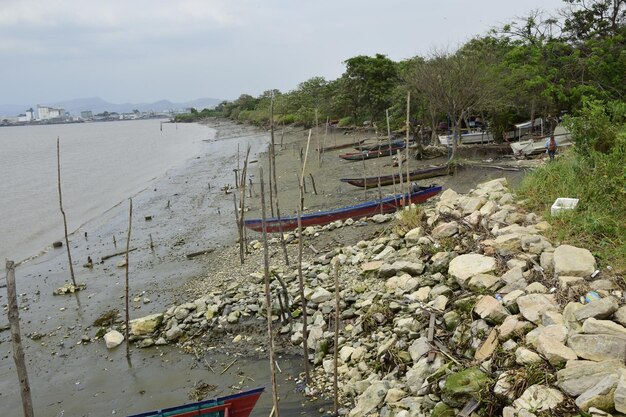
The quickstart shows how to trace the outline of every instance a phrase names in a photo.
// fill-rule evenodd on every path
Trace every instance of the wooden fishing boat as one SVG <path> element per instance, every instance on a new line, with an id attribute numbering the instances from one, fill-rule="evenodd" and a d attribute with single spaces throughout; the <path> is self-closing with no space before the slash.
<path id="1" fill-rule="evenodd" d="M 263 392 L 265 388 L 258 388 L 252 390 L 217 398 L 164 409 L 157 410 L 133 415 L 127 417 L 190 417 L 195 416 L 218 417 L 249 417 L 258 399 Z"/>
<path id="2" fill-rule="evenodd" d="M 376 188 L 379 184 L 382 186 L 387 186 L 394 183 L 399 184 L 400 180 L 400 176 L 399 172 L 394 174 L 377 177 L 353 178 L 343 178 L 339 180 L 361 188 Z M 416 170 L 409 172 L 409 181 L 413 181 L 447 175 L 449 174 L 449 169 L 448 165 L 442 165 L 429 168 Z M 407 174 L 405 172 L 402 176 L 403 182 L 407 182 Z"/>
<path id="3" fill-rule="evenodd" d="M 410 193 L 398 194 L 386 197 L 380 200 L 374 200 L 359 204 L 331 210 L 307 214 L 302 214 L 301 219 L 302 227 L 320 225 L 325 225 L 334 221 L 343 220 L 350 218 L 359 218 L 371 216 L 382 213 L 389 213 L 395 211 L 403 206 L 403 200 L 409 200 L 411 204 L 416 204 L 424 202 L 443 190 L 441 186 L 430 186 L 428 187 L 420 187 L 417 191 Z M 282 231 L 289 231 L 298 228 L 298 221 L 297 216 L 286 216 L 286 217 L 266 219 L 266 230 L 270 233 L 279 232 L 282 224 Z M 262 232 L 262 219 L 252 219 L 244 221 L 246 227 L 258 232 Z"/>
<path id="4" fill-rule="evenodd" d="M 339 157 L 345 160 L 352 161 L 359 161 L 367 159 L 371 159 L 381 157 L 388 156 L 393 154 L 400 150 L 404 149 L 404 145 L 397 145 L 390 148 L 371 151 L 364 150 L 364 151 L 354 153 L 350 153 L 339 155 Z"/>
<path id="5" fill-rule="evenodd" d="M 353 147 L 357 147 L 365 142 L 365 138 L 364 140 L 360 140 L 355 142 L 348 143 L 336 145 L 324 147 L 321 148 L 321 151 L 324 152 L 335 150 L 348 148 Z"/>
<path id="6" fill-rule="evenodd" d="M 545 136 L 537 139 L 530 139 L 511 143 L 510 146 L 515 157 L 522 157 L 528 155 L 541 153 L 546 151 L 545 143 L 549 136 Z M 554 131 L 554 135 L 559 147 L 568 146 L 572 144 L 571 135 L 566 129 L 560 126 L 557 126 Z"/>
<path id="7" fill-rule="evenodd" d="M 361 151 L 378 151 L 387 149 L 395 147 L 399 148 L 403 148 L 405 146 L 405 142 L 400 140 L 396 140 L 392 142 L 381 143 L 377 143 L 372 145 L 361 145 L 355 146 L 355 149 Z"/>

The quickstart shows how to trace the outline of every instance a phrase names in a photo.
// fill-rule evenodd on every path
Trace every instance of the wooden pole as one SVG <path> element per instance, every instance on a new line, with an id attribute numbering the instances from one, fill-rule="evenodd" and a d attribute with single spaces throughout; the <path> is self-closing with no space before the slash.
<path id="1" fill-rule="evenodd" d="M 388 144 L 391 150 L 392 145 L 391 138 L 391 133 L 390 126 L 389 113 L 388 109 L 385 110 L 386 114 L 386 118 L 388 137 Z M 395 174 L 393 174 L 393 169 L 392 172 L 392 182 L 393 186 L 394 202 L 397 208 L 397 202 L 395 197 L 397 193 L 396 183 L 395 178 Z"/>
<path id="2" fill-rule="evenodd" d="M 125 327 L 126 349 L 126 357 L 130 360 L 129 324 L 130 323 L 129 304 L 129 256 L 130 242 L 132 226 L 132 197 L 129 201 L 129 218 L 127 239 L 126 243 L 125 264 Z"/>
<path id="3" fill-rule="evenodd" d="M 304 179 L 307 161 L 310 143 L 312 131 L 310 128 L 309 130 L 306 149 L 304 158 L 303 162 L 302 171 L 300 179 L 300 186 L 304 188 Z M 300 210 L 303 211 L 304 209 L 304 195 L 302 192 L 300 195 Z"/>
<path id="4" fill-rule="evenodd" d="M 272 99 L 270 105 L 270 116 L 271 120 L 270 124 L 271 138 L 271 146 L 270 150 L 272 171 L 273 177 L 274 193 L 276 201 L 276 210 L 279 226 L 280 241 L 284 256 L 286 265 L 290 265 L 286 244 L 284 237 L 283 228 L 281 220 L 281 216 L 277 183 L 275 142 L 274 121 L 274 96 L 272 92 Z M 281 150 L 282 148 L 282 138 L 281 140 Z M 271 188 L 270 190 L 270 196 L 271 194 Z"/>
<path id="5" fill-rule="evenodd" d="M 59 137 L 57 137 L 57 166 L 58 182 L 59 204 L 60 210 L 63 218 L 65 239 L 69 265 L 71 279 L 74 287 L 78 287 L 77 286 L 75 279 L 74 271 L 72 261 L 68 235 L 66 215 L 63 208 L 62 199 L 61 182 L 60 159 L 60 144 Z"/>
<path id="6" fill-rule="evenodd" d="M 334 407 L 333 415 L 337 416 L 338 414 L 339 403 L 338 398 L 338 349 L 340 310 L 339 278 L 339 261 L 335 259 L 334 266 L 335 301 L 335 317 L 334 340 L 334 351 L 333 366 L 334 370 L 333 375 Z"/>
<path id="7" fill-rule="evenodd" d="M 399 183 L 400 193 L 402 193 L 402 204 L 404 204 L 404 197 L 403 193 L 404 193 L 403 185 L 403 181 L 402 162 L 402 156 L 400 150 L 398 150 L 397 153 L 398 160 L 399 166 Z"/>
<path id="8" fill-rule="evenodd" d="M 301 216 L 302 218 L 302 212 L 300 207 L 298 206 L 297 214 L 298 222 L 298 267 L 299 289 L 301 303 L 303 326 L 303 352 L 305 376 L 305 382 L 308 387 L 311 383 L 309 367 L 308 350 L 308 334 L 307 301 L 305 297 L 303 272 L 302 271 L 303 244 L 302 225 Z M 303 189 L 302 184 L 299 184 L 300 199 L 303 200 Z"/>
<path id="9" fill-rule="evenodd" d="M 380 214 L 382 215 L 384 213 L 382 199 L 381 181 L 381 177 L 380 166 L 378 168 L 378 197 L 380 202 Z"/>
<path id="10" fill-rule="evenodd" d="M 321 167 L 321 155 L 322 151 L 321 148 L 321 144 L 319 132 L 318 111 L 317 107 L 315 110 L 315 120 L 316 138 L 317 142 L 318 158 L 318 167 Z"/>
<path id="11" fill-rule="evenodd" d="M 268 174 L 269 182 L 269 201 L 271 217 L 273 218 L 274 216 L 273 189 L 274 189 L 272 182 L 273 165 L 272 160 L 272 155 L 273 153 L 271 149 L 270 150 L 269 154 L 268 152 L 269 172 L 269 176 Z M 270 148 L 271 148 L 272 144 L 270 144 Z"/>
<path id="12" fill-rule="evenodd" d="M 316 188 L 315 182 L 312 173 L 309 173 L 309 177 L 310 176 L 313 189 L 315 195 L 318 195 Z"/>
<path id="13" fill-rule="evenodd" d="M 407 191 L 408 197 L 407 205 L 410 205 L 410 194 L 411 184 L 409 176 L 410 171 L 409 168 L 409 163 L 410 159 L 409 154 L 409 144 L 410 122 L 410 90 L 407 93 L 407 109 L 406 132 L 406 144 L 405 148 L 406 152 L 406 177 Z"/>
<path id="14" fill-rule="evenodd" d="M 262 220 L 262 226 L 264 253 L 264 275 L 265 287 L 267 324 L 269 343 L 269 355 L 273 397 L 273 404 L 275 411 L 275 415 L 279 417 L 278 396 L 276 377 L 274 349 L 274 342 L 272 326 L 272 308 L 270 288 L 269 255 L 269 249 L 267 239 L 266 208 L 265 205 L 265 195 L 263 173 L 263 168 L 260 166 L 261 196 Z"/>
<path id="15" fill-rule="evenodd" d="M 247 169 L 249 157 L 251 147 L 248 143 L 244 165 L 242 171 L 242 175 L 240 181 L 241 186 L 240 191 L 240 203 L 239 224 L 238 222 L 240 241 L 240 260 L 242 265 L 244 264 L 245 252 L 244 226 L 245 204 L 245 191 L 246 185 Z"/>
<path id="16" fill-rule="evenodd" d="M 13 351 L 13 355 L 20 384 L 23 411 L 25 417 L 32 417 L 34 416 L 29 382 L 22 344 L 19 323 L 19 310 L 17 300 L 17 294 L 15 280 L 15 266 L 14 261 L 6 260 L 6 275 L 8 306 L 8 316 L 11 332 Z"/>
<path id="17" fill-rule="evenodd" d="M 329 121 L 329 117 L 327 117 L 324 136 L 322 147 L 322 164 L 323 162 L 324 155 L 325 153 L 324 148 L 326 147 L 326 143 L 328 132 Z"/>

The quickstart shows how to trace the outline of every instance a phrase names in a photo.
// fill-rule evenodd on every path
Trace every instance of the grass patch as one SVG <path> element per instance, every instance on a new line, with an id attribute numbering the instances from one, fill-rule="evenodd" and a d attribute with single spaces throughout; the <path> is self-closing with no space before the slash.
<path id="1" fill-rule="evenodd" d="M 415 206 L 411 206 L 405 209 L 404 209 L 399 212 L 399 225 L 407 232 L 421 225 L 424 218 L 424 213 L 419 207 Z"/>
<path id="2" fill-rule="evenodd" d="M 549 163 L 526 176 L 517 193 L 527 201 L 529 209 L 541 214 L 554 226 L 546 233 L 555 242 L 566 243 L 589 249 L 600 260 L 600 266 L 612 266 L 616 273 L 620 274 L 626 271 L 626 259 L 623 255 L 626 251 L 626 229 L 625 225 L 626 213 L 626 127 L 615 138 L 611 150 L 607 152 L 592 151 L 580 152 L 578 147 L 562 153 L 556 161 Z M 555 217 L 550 216 L 550 208 L 557 197 L 580 198 L 578 208 Z"/>

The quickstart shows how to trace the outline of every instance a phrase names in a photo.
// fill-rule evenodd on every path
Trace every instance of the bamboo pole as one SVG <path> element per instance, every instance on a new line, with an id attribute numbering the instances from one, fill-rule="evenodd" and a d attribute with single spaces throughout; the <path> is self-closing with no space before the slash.
<path id="1" fill-rule="evenodd" d="M 406 152 L 406 172 L 407 196 L 408 200 L 406 206 L 410 205 L 410 201 L 411 187 L 409 164 L 410 160 L 409 151 L 409 144 L 410 122 L 410 90 L 407 93 L 407 109 L 406 132 L 406 144 L 405 148 Z"/>
<path id="2" fill-rule="evenodd" d="M 272 309 L 270 287 L 269 256 L 269 251 L 267 239 L 266 209 L 265 204 L 265 195 L 263 173 L 263 168 L 260 166 L 261 196 L 262 222 L 262 226 L 264 253 L 264 270 L 265 292 L 267 309 L 266 309 L 269 346 L 269 355 L 273 397 L 273 404 L 276 416 L 280 417 L 278 403 L 278 394 L 276 378 L 274 347 L 274 341 L 272 327 Z"/>
<path id="3" fill-rule="evenodd" d="M 298 269 L 299 289 L 301 304 L 303 327 L 303 352 L 305 376 L 305 383 L 308 387 L 311 382 L 310 375 L 308 354 L 308 334 L 307 301 L 305 297 L 304 286 L 304 281 L 302 269 L 303 246 L 302 223 L 301 219 L 302 212 L 299 206 L 297 211 L 298 225 Z M 303 200 L 303 189 L 302 184 L 299 184 L 300 199 Z"/>
<path id="4" fill-rule="evenodd" d="M 334 348 L 333 363 L 334 373 L 333 371 L 334 410 L 333 415 L 337 416 L 338 414 L 339 403 L 338 398 L 338 349 L 340 311 L 339 277 L 339 264 L 338 260 L 335 260 L 334 265 L 334 274 L 335 296 L 335 316 L 334 339 Z"/>
<path id="5" fill-rule="evenodd" d="M 325 155 L 325 151 L 324 148 L 326 147 L 326 143 L 328 132 L 329 121 L 329 117 L 327 115 L 327 119 L 326 121 L 324 137 L 322 147 L 322 165 L 323 163 L 323 159 Z"/>
<path id="6" fill-rule="evenodd" d="M 318 168 L 321 167 L 321 155 L 322 153 L 321 144 L 319 132 L 318 109 L 316 107 L 315 112 L 315 126 L 316 136 L 318 155 L 317 154 L 318 164 Z"/>
<path id="7" fill-rule="evenodd" d="M 386 114 L 387 129 L 388 135 L 388 144 L 391 150 L 392 145 L 391 138 L 391 132 L 390 127 L 389 114 L 388 109 L 385 110 Z M 397 191 L 395 177 L 395 176 L 392 169 L 392 182 L 393 186 L 394 202 L 397 208 L 397 204 L 396 197 Z"/>
<path id="8" fill-rule="evenodd" d="M 399 183 L 400 193 L 402 193 L 402 204 L 404 204 L 404 194 L 403 181 L 402 162 L 402 156 L 400 150 L 398 150 L 397 153 L 398 160 L 399 166 Z"/>
<path id="9" fill-rule="evenodd" d="M 243 266 L 245 259 L 245 250 L 244 227 L 245 203 L 245 191 L 246 185 L 247 169 L 249 157 L 251 146 L 248 144 L 240 181 L 241 186 L 240 191 L 240 203 L 239 224 L 238 222 L 240 241 L 240 261 Z"/>
<path id="10" fill-rule="evenodd" d="M 273 177 L 274 193 L 276 201 L 276 211 L 279 227 L 280 241 L 284 256 L 286 265 L 290 265 L 285 239 L 284 240 L 283 226 L 281 220 L 281 216 L 277 183 L 275 142 L 274 121 L 274 97 L 272 92 L 272 99 L 270 105 L 270 115 L 271 121 L 270 125 L 271 137 L 271 146 L 270 150 L 271 158 L 271 162 Z M 282 148 L 282 138 L 281 140 L 281 150 Z M 270 196 L 271 194 L 271 188 L 270 190 Z"/>
<path id="11" fill-rule="evenodd" d="M 60 210 L 63 218 L 65 239 L 68 258 L 71 279 L 74 287 L 78 287 L 77 286 L 75 279 L 74 271 L 72 261 L 68 235 L 67 223 L 65 211 L 64 212 L 62 201 L 61 179 L 60 162 L 60 141 L 58 136 L 57 138 L 57 166 L 58 182 L 59 204 Z"/>
<path id="12" fill-rule="evenodd" d="M 13 351 L 13 358 L 15 363 L 19 381 L 23 411 L 25 417 L 34 417 L 31 393 L 27 371 L 21 339 L 19 323 L 19 312 L 15 279 L 15 266 L 14 261 L 6 260 L 6 275 L 8 306 L 8 316 L 11 332 Z"/>
<path id="13" fill-rule="evenodd" d="M 270 148 L 270 152 L 268 154 L 269 176 L 268 174 L 269 182 L 269 201 L 271 217 L 274 217 L 274 213 L 273 192 L 272 176 L 273 170 L 272 155 L 272 151 Z"/>
<path id="14" fill-rule="evenodd" d="M 310 128 L 309 130 L 306 149 L 304 158 L 303 162 L 302 171 L 300 179 L 300 186 L 304 188 L 304 179 L 309 150 L 312 131 Z M 304 195 L 305 194 L 301 193 L 300 198 L 300 210 L 303 211 L 304 209 Z"/>
<path id="15" fill-rule="evenodd" d="M 129 201 L 129 218 L 127 239 L 126 243 L 125 264 L 125 327 L 126 349 L 126 356 L 129 361 L 130 359 L 130 355 L 129 328 L 130 318 L 129 307 L 129 256 L 130 242 L 132 226 L 132 197 Z"/>

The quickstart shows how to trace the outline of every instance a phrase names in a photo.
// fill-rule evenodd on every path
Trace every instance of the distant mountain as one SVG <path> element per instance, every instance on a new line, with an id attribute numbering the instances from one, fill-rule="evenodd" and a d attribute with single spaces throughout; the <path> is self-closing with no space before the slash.
<path id="1" fill-rule="evenodd" d="M 90 98 L 83 98 L 54 102 L 39 103 L 37 104 L 62 108 L 74 115 L 79 115 L 81 111 L 91 111 L 94 113 L 98 113 L 106 111 L 122 113 L 137 110 L 142 112 L 147 111 L 154 111 L 181 110 L 187 108 L 193 107 L 200 110 L 206 108 L 213 107 L 224 100 L 213 98 L 202 98 L 180 103 L 164 100 L 148 103 L 126 103 L 118 104 L 110 103 L 98 97 L 92 97 Z M 24 112 L 31 107 L 36 111 L 36 104 L 29 104 L 17 105 L 7 104 L 5 105 L 0 105 L 0 115 L 9 116 L 15 116 Z"/>

